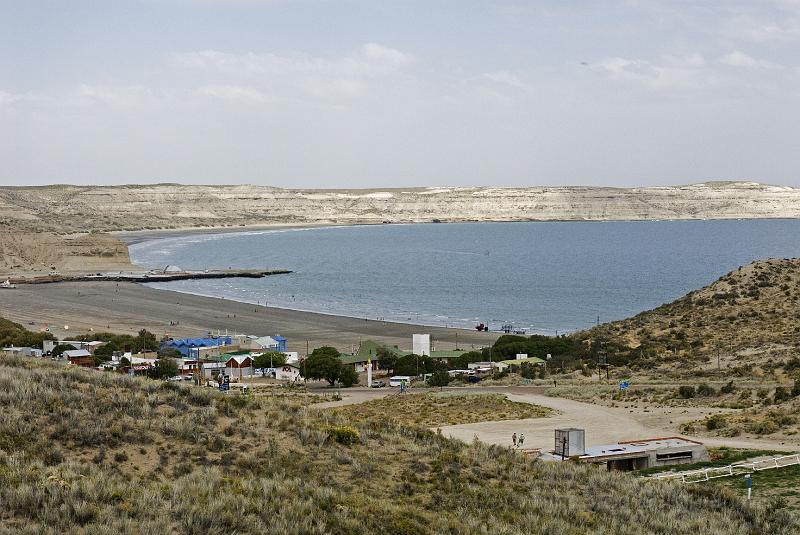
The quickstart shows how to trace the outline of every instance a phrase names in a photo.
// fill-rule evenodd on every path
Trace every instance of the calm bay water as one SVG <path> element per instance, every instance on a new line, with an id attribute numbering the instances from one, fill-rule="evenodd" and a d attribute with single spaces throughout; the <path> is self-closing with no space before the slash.
<path id="1" fill-rule="evenodd" d="M 487 321 L 493 330 L 506 323 L 538 333 L 550 334 L 584 328 L 600 321 L 620 319 L 673 300 L 754 259 L 800 256 L 800 220 L 737 220 L 727 221 L 576 222 L 486 223 L 369 226 L 259 231 L 159 239 L 131 245 L 131 255 L 136 263 L 153 268 L 175 265 L 185 269 L 242 268 L 287 268 L 296 273 L 257 279 L 224 279 L 157 283 L 154 287 L 293 309 L 426 324 L 469 327 Z"/>

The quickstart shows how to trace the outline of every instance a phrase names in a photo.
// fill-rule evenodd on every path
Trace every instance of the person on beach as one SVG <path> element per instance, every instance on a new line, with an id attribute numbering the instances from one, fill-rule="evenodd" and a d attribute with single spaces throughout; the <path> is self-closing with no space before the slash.
<path id="1" fill-rule="evenodd" d="M 521 433 L 518 439 L 518 445 L 521 449 L 522 447 L 524 442 L 524 438 L 525 438 L 523 433 Z"/>
<path id="2" fill-rule="evenodd" d="M 512 442 L 514 447 L 518 446 L 517 445 L 517 437 L 516 433 L 513 433 L 512 436 Z"/>

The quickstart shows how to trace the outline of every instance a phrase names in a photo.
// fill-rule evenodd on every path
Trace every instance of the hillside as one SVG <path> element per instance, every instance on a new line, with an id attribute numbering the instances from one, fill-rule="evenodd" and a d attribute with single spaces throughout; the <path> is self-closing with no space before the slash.
<path id="1" fill-rule="evenodd" d="M 696 534 L 796 533 L 796 527 L 784 511 L 747 505 L 734 493 L 703 487 L 647 482 L 624 473 L 610 473 L 586 465 L 536 463 L 505 448 L 453 441 L 427 430 L 377 422 L 350 421 L 336 412 L 311 410 L 308 398 L 298 394 L 253 397 L 68 367 L 46 361 L 2 358 L 0 362 L 0 491 L 0 534 L 82 533 L 179 534 L 411 533 L 621 533 Z"/>
<path id="2" fill-rule="evenodd" d="M 795 354 L 800 345 L 800 259 L 770 259 L 752 263 L 727 274 L 708 286 L 698 289 L 675 301 L 627 319 L 606 324 L 579 334 L 579 338 L 605 341 L 611 360 L 650 368 L 661 364 L 691 366 L 717 366 L 718 362 L 726 367 L 751 364 L 762 366 L 770 359 L 784 359 Z"/>
<path id="3" fill-rule="evenodd" d="M 162 184 L 156 185 L 95 187 L 89 186 L 0 187 L 0 224 L 19 229 L 62 232 L 106 231 L 269 224 L 420 222 L 441 221 L 599 220 L 800 217 L 800 189 L 741 182 L 713 182 L 688 186 L 636 188 L 561 187 L 506 188 L 492 187 L 460 188 L 449 187 L 372 190 L 298 190 L 246 185 L 212 186 Z"/>

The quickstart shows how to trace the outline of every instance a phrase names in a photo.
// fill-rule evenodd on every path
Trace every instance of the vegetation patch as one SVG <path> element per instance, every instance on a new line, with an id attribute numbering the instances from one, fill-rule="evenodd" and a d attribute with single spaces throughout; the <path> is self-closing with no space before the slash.
<path id="1" fill-rule="evenodd" d="M 412 426 L 433 427 L 491 421 L 546 417 L 552 413 L 551 409 L 531 404 L 511 401 L 501 394 L 486 393 L 430 392 L 423 394 L 397 394 L 359 404 L 349 405 L 335 409 L 355 421 L 379 421 L 390 420 L 399 424 Z"/>
<path id="2" fill-rule="evenodd" d="M 396 425 L 388 420 L 355 422 L 336 411 L 314 410 L 299 397 L 249 396 L 77 368 L 49 361 L 20 358 L 0 358 L 0 503 L 0 535 L 73 533 L 90 534 L 333 534 L 408 533 L 599 534 L 629 532 L 694 535 L 700 530 L 710 535 L 761 533 L 790 535 L 799 528 L 783 509 L 746 505 L 733 490 L 709 487 L 699 492 L 677 484 L 654 484 L 628 474 L 610 473 L 588 465 L 536 462 L 507 448 L 454 440 L 425 429 Z M 361 439 L 346 446 L 332 439 L 326 430 L 351 425 Z"/>

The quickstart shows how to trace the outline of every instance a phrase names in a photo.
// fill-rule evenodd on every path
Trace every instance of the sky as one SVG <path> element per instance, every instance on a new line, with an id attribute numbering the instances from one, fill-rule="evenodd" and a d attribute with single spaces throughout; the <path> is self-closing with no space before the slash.
<path id="1" fill-rule="evenodd" d="M 0 0 L 0 185 L 66 184 L 109 184 L 171 182 L 206 184 L 244 183 L 288 187 L 327 188 L 500 185 L 505 186 L 568 185 L 644 186 L 694 183 L 711 180 L 743 180 L 800 186 L 800 0 L 717 1 L 579 0 L 528 1 L 414 0 L 152 0 L 126 1 Z"/>

